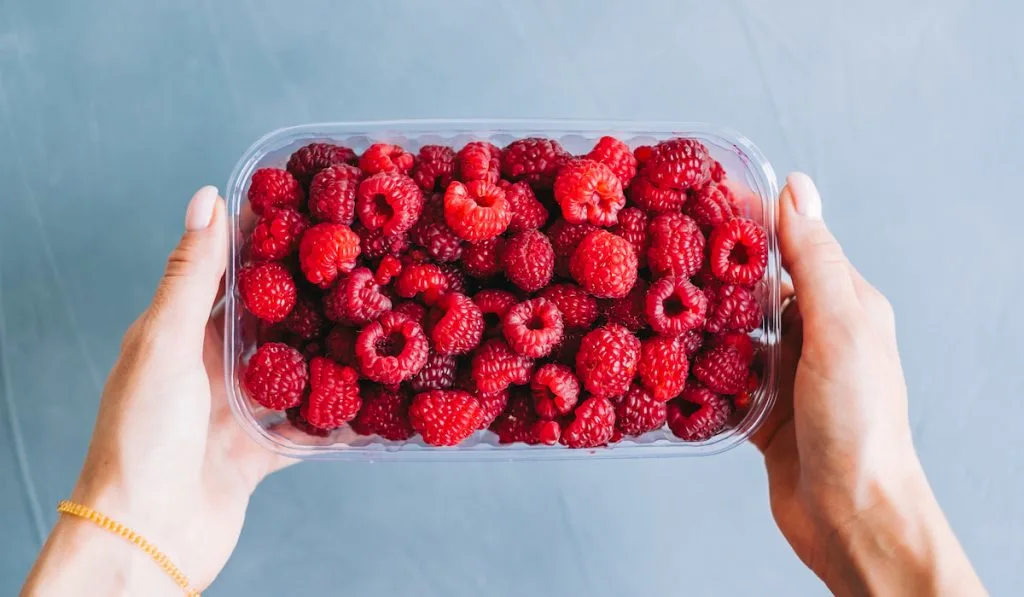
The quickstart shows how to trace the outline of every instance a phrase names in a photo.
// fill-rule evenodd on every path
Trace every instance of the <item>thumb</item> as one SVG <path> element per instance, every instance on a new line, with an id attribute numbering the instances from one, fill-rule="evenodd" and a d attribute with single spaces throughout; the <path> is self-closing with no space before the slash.
<path id="1" fill-rule="evenodd" d="M 848 261 L 838 242 L 828 229 L 822 218 L 822 202 L 816 186 L 809 176 L 800 172 L 790 174 L 780 197 L 780 243 L 784 267 L 791 273 L 796 294 L 800 301 L 801 312 L 807 320 L 845 314 L 856 308 L 858 304 Z"/>

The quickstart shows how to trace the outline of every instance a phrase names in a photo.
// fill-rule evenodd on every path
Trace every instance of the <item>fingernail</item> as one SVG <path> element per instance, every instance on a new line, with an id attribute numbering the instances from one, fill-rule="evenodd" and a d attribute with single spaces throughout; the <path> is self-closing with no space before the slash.
<path id="1" fill-rule="evenodd" d="M 810 219 L 819 220 L 822 218 L 822 207 L 820 195 L 812 179 L 806 174 L 799 172 L 793 172 L 787 177 L 787 181 L 794 203 L 797 212 L 803 216 Z"/>
<path id="2" fill-rule="evenodd" d="M 209 226 L 213 213 L 214 208 L 218 195 L 218 189 L 213 186 L 204 186 L 197 191 L 192 198 L 187 209 L 185 221 L 185 226 L 187 231 L 196 231 L 204 229 Z"/>

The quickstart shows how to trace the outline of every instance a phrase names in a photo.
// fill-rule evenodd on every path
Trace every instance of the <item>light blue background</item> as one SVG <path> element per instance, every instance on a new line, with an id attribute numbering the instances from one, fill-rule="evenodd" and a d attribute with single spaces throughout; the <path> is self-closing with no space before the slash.
<path id="1" fill-rule="evenodd" d="M 237 2 L 0 0 L 0 430 L 0 594 L 14 594 L 53 520 L 55 502 L 68 494 L 85 450 L 100 389 L 125 328 L 147 302 L 171 247 L 179 237 L 186 200 L 203 183 L 224 184 L 236 159 L 254 139 L 279 126 L 313 121 L 424 117 L 562 117 L 688 120 L 727 124 L 753 138 L 781 173 L 800 168 L 817 177 L 827 218 L 856 265 L 890 297 L 896 309 L 917 445 L 941 503 L 984 580 L 995 594 L 1018 594 L 1024 579 L 1024 503 L 1022 322 L 1021 163 L 1024 156 L 1024 47 L 1019 40 L 1024 9 L 1019 2 L 948 0 L 644 2 Z M 319 464 L 298 466 L 268 480 L 255 495 L 239 548 L 208 595 L 350 594 L 355 595 L 815 595 L 825 590 L 791 553 L 770 519 L 760 458 L 746 446 L 719 457 L 696 460 L 457 464 Z"/>

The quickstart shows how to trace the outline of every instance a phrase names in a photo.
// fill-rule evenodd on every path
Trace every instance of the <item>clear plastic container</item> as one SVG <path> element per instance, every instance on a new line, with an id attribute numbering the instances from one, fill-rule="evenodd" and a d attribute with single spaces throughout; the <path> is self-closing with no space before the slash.
<path id="1" fill-rule="evenodd" d="M 230 255 L 226 280 L 225 358 L 228 398 L 237 422 L 262 446 L 288 456 L 303 459 L 380 460 L 505 460 L 698 456 L 717 454 L 743 443 L 763 422 L 776 400 L 779 359 L 780 327 L 780 263 L 776 225 L 778 187 L 774 170 L 759 150 L 745 137 L 724 127 L 695 123 L 553 120 L 405 120 L 391 121 L 311 124 L 275 130 L 254 143 L 242 156 L 233 171 L 226 190 L 230 221 Z M 361 152 L 374 142 L 398 144 L 415 154 L 423 144 L 445 144 L 458 149 L 469 141 L 484 140 L 503 147 L 515 139 L 537 136 L 557 139 L 571 154 L 584 154 L 602 135 L 614 136 L 633 148 L 673 137 L 697 138 L 706 144 L 712 156 L 724 166 L 731 184 L 745 196 L 746 215 L 762 224 L 768 232 L 769 258 L 766 276 L 755 289 L 764 311 L 763 326 L 752 334 L 757 340 L 762 380 L 745 415 L 730 422 L 730 427 L 707 441 L 695 443 L 681 441 L 665 428 L 602 448 L 570 449 L 560 445 L 499 444 L 495 434 L 480 430 L 456 447 L 435 447 L 424 444 L 418 436 L 402 443 L 358 435 L 345 425 L 324 437 L 309 436 L 290 426 L 283 412 L 268 410 L 247 398 L 240 385 L 242 366 L 256 348 L 255 335 L 257 320 L 242 307 L 235 281 L 245 234 L 253 227 L 255 218 L 247 206 L 246 195 L 252 174 L 258 167 L 284 167 L 290 154 L 303 145 L 317 141 L 337 143 Z"/>

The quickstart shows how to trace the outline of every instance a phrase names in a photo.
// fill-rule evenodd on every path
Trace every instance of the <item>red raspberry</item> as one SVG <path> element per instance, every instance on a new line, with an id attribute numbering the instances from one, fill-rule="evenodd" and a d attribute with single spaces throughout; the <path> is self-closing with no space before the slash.
<path id="1" fill-rule="evenodd" d="M 571 369 L 564 365 L 552 363 L 540 367 L 533 376 L 530 386 L 534 402 L 534 407 L 539 417 L 546 419 L 554 419 L 570 413 L 578 402 L 580 391 L 579 382 L 573 374 Z"/>
<path id="2" fill-rule="evenodd" d="M 477 428 L 481 430 L 487 429 L 506 408 L 508 403 L 510 393 L 508 388 L 500 391 L 492 393 L 486 393 L 475 391 L 474 395 L 481 407 L 481 421 Z"/>
<path id="3" fill-rule="evenodd" d="M 711 333 L 716 333 L 725 331 L 744 332 L 751 332 L 759 326 L 763 317 L 761 308 L 754 293 L 748 288 L 742 286 L 713 284 L 703 288 L 708 304 L 708 313 L 704 328 Z"/>
<path id="4" fill-rule="evenodd" d="M 467 275 L 477 278 L 488 278 L 501 273 L 501 254 L 504 248 L 505 242 L 503 238 L 498 237 L 467 244 L 464 248 L 462 266 Z"/>
<path id="5" fill-rule="evenodd" d="M 381 228 L 384 234 L 390 236 L 400 234 L 409 230 L 420 217 L 424 202 L 422 191 L 408 176 L 393 172 L 383 172 L 369 177 L 361 182 L 358 189 L 356 207 L 360 222 L 370 230 Z"/>
<path id="6" fill-rule="evenodd" d="M 501 158 L 501 169 L 504 176 L 513 181 L 524 180 L 535 188 L 546 188 L 551 186 L 559 169 L 571 156 L 557 141 L 539 138 L 524 138 L 512 142 L 503 150 Z"/>
<path id="7" fill-rule="evenodd" d="M 554 184 L 554 193 L 566 222 L 579 223 L 586 221 L 598 226 L 609 226 L 616 223 L 618 213 L 625 205 L 625 198 L 620 180 L 609 167 L 599 162 L 584 159 L 570 161 L 560 169 Z"/>
<path id="8" fill-rule="evenodd" d="M 460 237 L 471 242 L 481 241 L 498 236 L 508 227 L 512 217 L 512 211 L 504 190 L 497 185 L 481 181 L 466 183 L 454 182 L 448 187 L 444 197 L 444 216 L 451 229 Z"/>
<path id="9" fill-rule="evenodd" d="M 690 278 L 698 272 L 704 258 L 705 239 L 696 223 L 688 217 L 679 213 L 660 214 L 652 220 L 649 226 L 650 247 L 648 251 L 648 264 L 655 277 L 670 276 Z"/>
<path id="10" fill-rule="evenodd" d="M 570 448 L 592 448 L 606 445 L 611 438 L 615 429 L 615 407 L 608 398 L 595 396 L 588 399 L 577 406 L 572 419 L 563 429 L 560 440 L 565 445 Z"/>
<path id="11" fill-rule="evenodd" d="M 677 338 L 656 336 L 643 341 L 638 371 L 642 385 L 659 401 L 666 402 L 679 394 L 685 386 L 689 370 L 689 365 L 684 344 Z"/>
<path id="12" fill-rule="evenodd" d="M 308 435 L 316 437 L 328 437 L 330 434 L 330 430 L 320 429 L 312 425 L 301 416 L 301 407 L 295 406 L 285 410 L 286 418 L 292 427 Z"/>
<path id="13" fill-rule="evenodd" d="M 454 178 L 456 153 L 450 147 L 438 145 L 425 145 L 420 149 L 417 162 L 413 168 L 411 176 L 424 192 L 444 191 Z"/>
<path id="14" fill-rule="evenodd" d="M 295 283 L 291 275 L 284 266 L 276 262 L 265 262 L 247 265 L 240 270 L 238 276 L 238 289 L 244 305 L 255 316 L 265 321 L 276 322 L 284 320 L 294 307 L 297 299 L 297 293 Z"/>
<path id="15" fill-rule="evenodd" d="M 569 268 L 573 278 L 587 291 L 600 298 L 618 298 L 626 296 L 633 287 L 637 279 L 638 261 L 634 248 L 628 241 L 612 233 L 602 230 L 597 230 L 586 236 L 576 249 L 571 259 Z"/>
<path id="16" fill-rule="evenodd" d="M 685 441 L 698 442 L 708 440 L 724 429 L 731 414 L 731 405 L 727 399 L 706 388 L 689 383 L 679 398 L 669 403 L 667 413 L 667 423 L 673 434 Z"/>
<path id="17" fill-rule="evenodd" d="M 310 389 L 308 401 L 303 405 L 300 413 L 312 426 L 323 429 L 334 429 L 353 419 L 362 405 L 358 382 L 359 376 L 355 369 L 337 364 L 329 359 L 315 356 L 309 363 L 310 379 Z"/>
<path id="18" fill-rule="evenodd" d="M 520 388 L 515 388 L 509 395 L 508 404 L 504 411 L 499 415 L 489 427 L 498 437 L 500 444 L 508 444 L 520 442 L 532 445 L 542 442 L 538 432 L 547 430 L 534 412 L 531 396 Z M 557 423 L 552 420 L 546 423 L 554 423 L 557 429 Z M 558 442 L 557 436 L 552 444 Z"/>
<path id="19" fill-rule="evenodd" d="M 445 219 L 443 195 L 435 194 L 425 204 L 422 215 L 409 231 L 409 237 L 412 242 L 424 248 L 433 260 L 440 262 L 456 261 L 462 256 L 463 248 L 463 239 L 456 234 L 448 225 Z"/>
<path id="20" fill-rule="evenodd" d="M 696 330 L 691 330 L 680 335 L 679 338 L 684 347 L 687 357 L 692 358 L 700 349 L 703 344 L 704 337 L 702 331 L 695 329 Z"/>
<path id="21" fill-rule="evenodd" d="M 688 201 L 688 196 L 685 191 L 673 189 L 663 189 L 642 175 L 634 179 L 630 192 L 630 198 L 631 202 L 646 211 L 654 214 L 661 213 L 678 212 Z"/>
<path id="22" fill-rule="evenodd" d="M 340 276 L 338 282 L 323 298 L 324 311 L 327 318 L 333 321 L 359 326 L 375 320 L 383 313 L 392 307 L 392 301 L 381 292 L 381 287 L 374 279 L 373 273 L 367 268 L 361 267 L 346 275 Z"/>
<path id="23" fill-rule="evenodd" d="M 744 361 L 749 363 L 753 362 L 756 349 L 754 341 L 747 333 L 733 332 L 725 332 L 716 334 L 708 334 L 706 344 L 709 348 L 718 347 L 731 347 L 737 350 Z"/>
<path id="24" fill-rule="evenodd" d="M 406 252 L 409 246 L 409 242 L 406 234 L 400 234 L 389 236 L 384 234 L 382 229 L 369 230 L 357 222 L 352 228 L 360 238 L 361 253 L 368 259 L 379 259 L 386 255 L 399 256 Z"/>
<path id="25" fill-rule="evenodd" d="M 502 332 L 509 346 L 515 351 L 526 356 L 536 358 L 547 356 L 560 343 L 564 329 L 562 314 L 554 304 L 542 297 L 522 302 L 510 309 L 502 320 Z"/>
<path id="26" fill-rule="evenodd" d="M 743 389 L 749 372 L 750 361 L 737 347 L 730 345 L 721 345 L 707 348 L 696 356 L 693 363 L 692 373 L 695 378 L 712 391 L 722 394 L 730 395 L 735 394 Z"/>
<path id="27" fill-rule="evenodd" d="M 615 409 L 616 415 L 615 424 L 618 431 L 627 436 L 639 436 L 662 427 L 666 421 L 667 408 L 665 403 L 656 399 L 640 386 L 634 384 L 630 386 L 626 394 L 617 400 Z"/>
<path id="28" fill-rule="evenodd" d="M 406 174 L 414 166 L 415 157 L 399 146 L 383 143 L 375 143 L 368 148 L 359 159 L 359 167 L 368 176 L 383 172 L 391 172 Z"/>
<path id="29" fill-rule="evenodd" d="M 648 321 L 656 332 L 673 337 L 691 330 L 699 330 L 704 324 L 708 306 L 707 299 L 702 291 L 683 278 L 664 277 L 655 282 L 648 290 L 645 303 L 645 310 Z"/>
<path id="30" fill-rule="evenodd" d="M 748 409 L 751 405 L 755 394 L 759 388 L 761 381 L 760 377 L 756 371 L 750 371 L 747 378 L 744 388 L 738 393 L 732 397 L 734 408 L 741 411 Z"/>
<path id="31" fill-rule="evenodd" d="M 640 267 L 646 266 L 647 254 L 650 244 L 648 233 L 648 216 L 640 209 L 629 207 L 621 211 L 618 216 L 618 223 L 610 228 L 609 231 L 629 241 L 635 249 Z"/>
<path id="32" fill-rule="evenodd" d="M 242 385 L 250 399 L 271 410 L 280 410 L 299 405 L 307 384 L 307 367 L 301 352 L 283 343 L 271 342 L 260 346 L 250 358 L 243 375 Z"/>
<path id="33" fill-rule="evenodd" d="M 436 446 L 453 446 L 468 438 L 478 427 L 483 415 L 479 402 L 469 393 L 456 390 L 436 390 L 416 394 L 409 411 L 409 417 L 413 428 L 421 434 L 425 443 Z"/>
<path id="34" fill-rule="evenodd" d="M 403 267 L 400 260 L 396 257 L 391 255 L 385 255 L 381 260 L 378 266 L 377 270 L 374 274 L 374 280 L 380 285 L 386 285 L 390 283 L 392 279 L 398 276 L 401 272 Z"/>
<path id="35" fill-rule="evenodd" d="M 286 258 L 297 250 L 301 236 L 310 225 L 309 219 L 295 211 L 286 209 L 276 209 L 269 211 L 258 220 L 251 234 L 250 240 L 251 254 L 254 259 L 261 260 L 280 260 Z"/>
<path id="36" fill-rule="evenodd" d="M 642 279 L 638 279 L 634 286 L 626 296 L 622 298 L 605 301 L 604 310 L 605 317 L 608 322 L 620 324 L 632 331 L 636 332 L 645 328 L 648 324 L 645 308 L 648 289 L 647 283 Z"/>
<path id="37" fill-rule="evenodd" d="M 460 150 L 456 156 L 457 168 L 460 180 L 465 183 L 480 180 L 494 184 L 497 184 L 500 177 L 501 157 L 501 150 L 489 142 L 481 141 L 475 141 L 469 143 Z"/>
<path id="38" fill-rule="evenodd" d="M 661 188 L 668 189 L 686 190 L 690 188 L 699 188 L 710 180 L 710 172 L 713 161 L 704 145 L 697 140 L 676 138 L 660 142 L 656 145 L 650 158 L 645 161 L 641 174 Z"/>
<path id="39" fill-rule="evenodd" d="M 552 302 L 563 315 L 564 324 L 566 328 L 579 328 L 590 329 L 600 313 L 597 301 L 577 285 L 570 283 L 550 285 L 539 292 L 538 297 Z"/>
<path id="40" fill-rule="evenodd" d="M 437 266 L 447 279 L 449 292 L 456 292 L 462 294 L 468 294 L 469 285 L 464 272 L 455 263 L 439 263 Z"/>
<path id="41" fill-rule="evenodd" d="M 423 368 L 409 382 L 410 389 L 414 392 L 420 392 L 432 390 L 450 389 L 455 382 L 457 362 L 454 356 L 446 355 L 431 351 Z"/>
<path id="42" fill-rule="evenodd" d="M 538 199 L 530 186 L 524 182 L 512 183 L 502 180 L 497 183 L 506 193 L 512 214 L 511 220 L 508 226 L 508 231 L 514 234 L 525 230 L 538 229 L 545 224 L 549 216 L 548 211 Z"/>
<path id="43" fill-rule="evenodd" d="M 258 215 L 262 215 L 272 208 L 299 209 L 305 197 L 302 187 L 296 179 L 286 171 L 275 168 L 263 168 L 255 171 L 252 177 L 247 196 L 253 212 Z"/>
<path id="44" fill-rule="evenodd" d="M 744 218 L 735 218 L 718 226 L 713 230 L 709 244 L 709 259 L 713 276 L 726 283 L 747 286 L 752 286 L 763 277 L 767 267 L 768 256 L 767 235 L 764 229 L 752 220 Z"/>
<path id="45" fill-rule="evenodd" d="M 405 268 L 413 265 L 430 264 L 431 260 L 429 254 L 424 250 L 418 247 L 412 247 L 400 256 L 400 261 L 404 269 Z"/>
<path id="46" fill-rule="evenodd" d="M 308 341 L 319 337 L 323 334 L 326 323 L 323 315 L 320 311 L 318 304 L 306 297 L 298 299 L 293 309 L 283 321 L 282 326 L 300 339 Z"/>
<path id="47" fill-rule="evenodd" d="M 393 307 L 393 312 L 407 317 L 413 321 L 420 324 L 425 330 L 427 314 L 427 307 L 419 303 L 412 301 L 404 301 Z"/>
<path id="48" fill-rule="evenodd" d="M 714 161 L 710 171 L 711 180 L 716 183 L 722 182 L 726 177 L 726 173 L 721 163 L 717 161 Z"/>
<path id="49" fill-rule="evenodd" d="M 404 267 L 394 285 L 395 292 L 402 298 L 412 298 L 421 293 L 425 304 L 432 305 L 444 294 L 448 291 L 448 279 L 445 275 L 435 264 L 419 264 Z"/>
<path id="50" fill-rule="evenodd" d="M 409 422 L 408 411 L 411 399 L 402 392 L 393 392 L 375 384 L 363 384 L 362 388 L 363 398 L 363 405 L 356 417 L 351 421 L 350 425 L 355 432 L 364 435 L 377 435 L 385 439 L 395 441 L 403 441 L 412 437 L 416 433 Z"/>
<path id="51" fill-rule="evenodd" d="M 534 292 L 548 285 L 553 275 L 554 263 L 554 251 L 548 238 L 538 230 L 528 230 L 515 235 L 507 240 L 501 258 L 503 270 L 507 279 L 526 292 Z"/>
<path id="52" fill-rule="evenodd" d="M 324 340 L 326 355 L 333 360 L 343 365 L 354 367 L 358 367 L 358 361 L 355 355 L 355 347 L 357 339 L 357 331 L 353 328 L 341 325 L 336 325 L 328 334 Z"/>
<path id="53" fill-rule="evenodd" d="M 484 327 L 483 338 L 495 337 L 501 333 L 501 320 L 505 315 L 518 301 L 514 295 L 506 291 L 488 288 L 479 291 L 473 297 L 473 301 L 481 311 L 484 319 Z"/>
<path id="54" fill-rule="evenodd" d="M 330 166 L 345 164 L 355 165 L 358 160 L 354 151 L 347 147 L 324 143 L 312 143 L 299 149 L 291 155 L 286 166 L 288 171 L 302 184 L 308 184 L 319 171 Z"/>
<path id="55" fill-rule="evenodd" d="M 477 350 L 473 356 L 471 364 L 472 378 L 479 391 L 491 393 L 499 391 L 513 384 L 521 385 L 529 383 L 532 371 L 532 360 L 513 351 L 504 340 L 496 338 L 485 341 Z"/>
<path id="56" fill-rule="evenodd" d="M 358 335 L 356 345 L 356 356 L 363 375 L 371 380 L 386 384 L 396 384 L 412 377 L 422 369 L 426 362 L 429 350 L 429 343 L 420 324 L 403 315 L 387 312 L 378 320 L 366 326 Z"/>
<path id="57" fill-rule="evenodd" d="M 362 172 L 354 166 L 343 164 L 325 168 L 316 174 L 311 183 L 308 203 L 310 212 L 316 220 L 351 225 L 354 219 L 357 192 L 362 176 Z"/>
<path id="58" fill-rule="evenodd" d="M 576 359 L 576 372 L 585 389 L 597 396 L 609 397 L 619 395 L 626 391 L 635 374 L 640 356 L 641 342 L 625 327 L 615 324 L 608 324 L 590 332 L 583 338 Z"/>
<path id="59" fill-rule="evenodd" d="M 304 233 L 300 242 L 299 255 L 301 269 L 310 282 L 324 288 L 329 287 L 339 274 L 349 272 L 355 267 L 357 258 L 360 253 L 359 237 L 345 224 L 322 223 L 313 226 Z"/>
<path id="60" fill-rule="evenodd" d="M 569 265 L 573 254 L 584 238 L 598 228 L 589 223 L 571 224 L 559 218 L 549 228 L 547 232 L 555 254 L 555 272 L 559 277 L 570 277 Z"/>
<path id="61" fill-rule="evenodd" d="M 566 329 L 561 342 L 554 352 L 552 357 L 555 362 L 567 365 L 571 367 L 575 367 L 576 359 L 583 338 L 589 330 L 582 329 Z"/>
<path id="62" fill-rule="evenodd" d="M 711 229 L 738 215 L 728 193 L 727 187 L 713 183 L 709 183 L 694 193 L 686 205 L 685 212 L 702 228 Z"/>
<path id="63" fill-rule="evenodd" d="M 459 293 L 449 292 L 440 298 L 427 315 L 427 332 L 436 351 L 441 354 L 462 354 L 468 352 L 480 344 L 484 326 L 484 321 L 482 312 L 471 299 Z"/>
<path id="64" fill-rule="evenodd" d="M 654 146 L 642 145 L 637 147 L 633 150 L 633 154 L 636 159 L 638 164 L 638 168 L 640 168 L 653 156 L 654 150 Z"/>
<path id="65" fill-rule="evenodd" d="M 603 163 L 611 169 L 619 179 L 623 188 L 628 187 L 635 176 L 637 171 L 637 160 L 626 144 L 619 140 L 609 136 L 602 136 L 588 155 L 588 159 Z"/>

